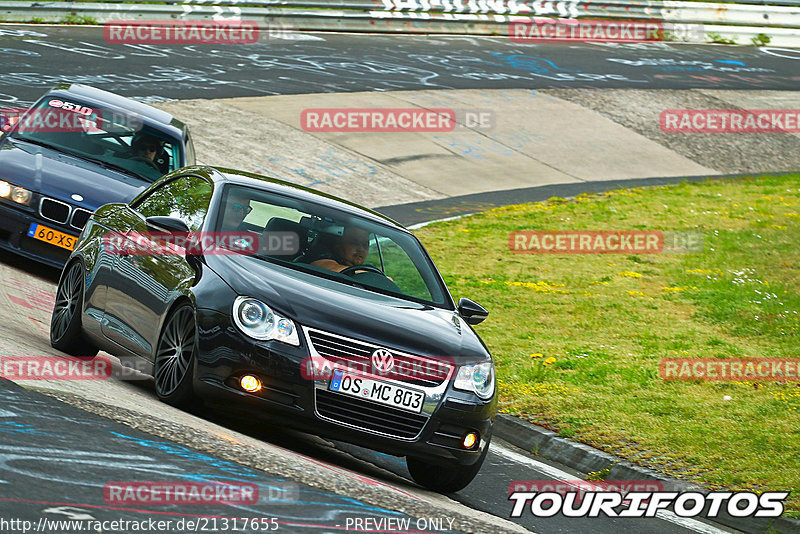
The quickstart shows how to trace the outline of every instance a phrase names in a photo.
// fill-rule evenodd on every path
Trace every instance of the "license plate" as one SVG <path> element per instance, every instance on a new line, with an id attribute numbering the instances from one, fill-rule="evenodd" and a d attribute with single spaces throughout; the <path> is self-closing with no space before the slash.
<path id="1" fill-rule="evenodd" d="M 355 374 L 341 370 L 334 370 L 329 389 L 337 392 L 405 410 L 418 413 L 422 410 L 425 394 L 419 391 L 394 385 L 389 383 L 374 380 Z"/>
<path id="2" fill-rule="evenodd" d="M 55 230 L 45 226 L 34 223 L 32 223 L 28 232 L 28 236 L 68 250 L 73 250 L 78 238 L 74 236 Z"/>

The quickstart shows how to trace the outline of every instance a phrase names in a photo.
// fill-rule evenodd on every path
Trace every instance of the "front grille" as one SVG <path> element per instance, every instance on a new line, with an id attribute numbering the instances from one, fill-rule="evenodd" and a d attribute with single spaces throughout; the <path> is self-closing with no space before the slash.
<path id="1" fill-rule="evenodd" d="M 369 431 L 406 439 L 414 438 L 419 434 L 427 421 L 427 417 L 369 401 L 321 389 L 316 389 L 316 407 L 319 415 L 336 422 L 360 428 Z"/>
<path id="2" fill-rule="evenodd" d="M 92 213 L 84 209 L 76 208 L 73 212 L 70 224 L 74 229 L 82 230 Z"/>
<path id="3" fill-rule="evenodd" d="M 65 224 L 69 218 L 71 210 L 71 206 L 60 201 L 45 197 L 41 199 L 40 208 L 40 215 L 44 218 L 58 223 Z"/>
<path id="4" fill-rule="evenodd" d="M 451 364 L 434 358 L 415 356 L 390 350 L 394 360 L 394 367 L 392 371 L 382 372 L 374 368 L 372 357 L 373 352 L 382 348 L 378 346 L 332 334 L 308 329 L 310 342 L 319 355 L 331 361 L 347 367 L 381 376 L 388 379 L 396 380 L 423 387 L 435 387 L 440 385 L 448 379 L 453 368 Z"/>

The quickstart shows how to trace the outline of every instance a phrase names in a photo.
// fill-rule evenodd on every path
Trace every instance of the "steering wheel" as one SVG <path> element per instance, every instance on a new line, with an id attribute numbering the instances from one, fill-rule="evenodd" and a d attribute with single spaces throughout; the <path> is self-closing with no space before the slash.
<path id="1" fill-rule="evenodd" d="M 146 164 L 156 170 L 160 172 L 160 170 L 155 162 L 143 156 L 133 156 L 131 159 L 135 161 L 141 162 Z"/>
<path id="2" fill-rule="evenodd" d="M 358 271 L 362 270 L 364 271 L 373 272 L 381 275 L 386 276 L 384 272 L 380 269 L 374 266 L 367 264 L 361 265 L 356 265 L 348 267 L 339 272 L 349 276 L 354 275 Z"/>

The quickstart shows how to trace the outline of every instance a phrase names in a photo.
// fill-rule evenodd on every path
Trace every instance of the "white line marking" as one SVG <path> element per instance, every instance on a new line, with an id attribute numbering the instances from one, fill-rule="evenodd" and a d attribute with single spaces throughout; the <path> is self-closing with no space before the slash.
<path id="1" fill-rule="evenodd" d="M 489 446 L 491 451 L 514 462 L 527 465 L 544 474 L 556 480 L 562 481 L 569 481 L 576 480 L 576 476 L 572 475 L 554 467 L 493 443 Z M 691 518 L 686 518 L 680 517 L 669 511 L 665 510 L 659 510 L 655 516 L 659 519 L 664 520 L 701 534 L 729 534 L 730 531 L 721 529 L 707 524 Z"/>

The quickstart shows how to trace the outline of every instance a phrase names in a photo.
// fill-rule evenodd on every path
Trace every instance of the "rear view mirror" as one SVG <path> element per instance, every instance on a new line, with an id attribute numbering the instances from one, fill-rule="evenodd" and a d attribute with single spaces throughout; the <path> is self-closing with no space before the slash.
<path id="1" fill-rule="evenodd" d="M 458 302 L 457 311 L 466 322 L 471 325 L 476 325 L 485 320 L 489 312 L 479 304 L 469 299 L 461 298 Z"/>

